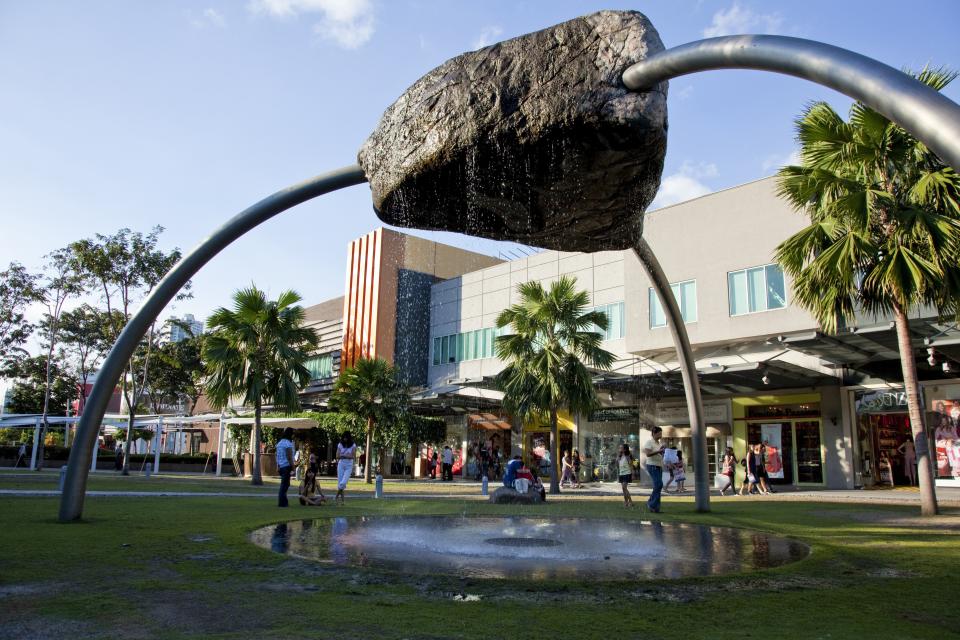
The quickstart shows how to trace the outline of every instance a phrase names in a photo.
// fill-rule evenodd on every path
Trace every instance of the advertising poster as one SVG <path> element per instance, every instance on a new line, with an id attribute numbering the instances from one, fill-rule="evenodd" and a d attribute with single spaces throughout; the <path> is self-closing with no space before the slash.
<path id="1" fill-rule="evenodd" d="M 934 441 L 936 452 L 936 474 L 938 478 L 960 478 L 960 435 L 958 435 L 958 424 L 960 424 L 960 400 L 936 400 L 933 405 L 932 420 L 927 419 L 934 431 Z"/>
<path id="2" fill-rule="evenodd" d="M 769 478 L 774 479 L 782 479 L 784 476 L 783 463 L 781 453 L 782 449 L 781 444 L 781 424 L 765 424 L 761 425 L 761 440 L 765 448 L 765 467 Z"/>

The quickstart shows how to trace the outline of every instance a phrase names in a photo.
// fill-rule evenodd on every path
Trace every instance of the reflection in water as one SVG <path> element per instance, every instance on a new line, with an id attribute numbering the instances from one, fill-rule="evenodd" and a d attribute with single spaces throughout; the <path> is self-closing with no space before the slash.
<path id="1" fill-rule="evenodd" d="M 444 573 L 463 577 L 490 578 L 563 579 L 584 578 L 608 580 L 650 577 L 674 578 L 715 574 L 777 566 L 806 557 L 808 547 L 791 540 L 743 530 L 686 524 L 607 519 L 502 517 L 424 517 L 381 517 L 320 519 L 286 523 L 261 529 L 250 535 L 253 542 L 274 551 L 339 565 L 370 566 L 411 574 Z"/>
<path id="2" fill-rule="evenodd" d="M 289 541 L 288 532 L 289 528 L 287 523 L 279 523 L 273 529 L 273 534 L 270 540 L 270 547 L 272 551 L 279 553 L 287 553 L 289 546 Z"/>

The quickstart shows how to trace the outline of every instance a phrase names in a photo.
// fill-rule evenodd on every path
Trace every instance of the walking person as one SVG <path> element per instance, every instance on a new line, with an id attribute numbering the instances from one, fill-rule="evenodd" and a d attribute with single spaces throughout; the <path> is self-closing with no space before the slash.
<path id="1" fill-rule="evenodd" d="M 653 490 L 647 502 L 648 509 L 654 513 L 659 513 L 661 508 L 661 495 L 663 488 L 663 454 L 665 447 L 661 444 L 662 428 L 654 426 L 651 431 L 651 438 L 643 445 L 643 451 L 646 457 L 646 468 L 653 482 Z"/>
<path id="2" fill-rule="evenodd" d="M 582 488 L 582 484 L 580 480 L 581 476 L 581 470 L 583 461 L 579 452 L 576 448 L 575 450 L 574 448 L 572 457 L 573 461 L 575 482 L 576 480 L 575 488 Z"/>
<path id="3" fill-rule="evenodd" d="M 745 459 L 746 473 L 745 481 L 741 486 L 741 495 L 750 495 L 758 486 L 758 467 L 760 466 L 759 451 L 759 445 L 748 445 L 747 451 Z"/>
<path id="4" fill-rule="evenodd" d="M 621 485 L 624 499 L 624 508 L 632 508 L 634 505 L 629 490 L 629 484 L 633 478 L 633 469 L 634 459 L 627 444 L 622 442 L 619 447 L 617 458 L 618 470 L 618 480 Z"/>
<path id="5" fill-rule="evenodd" d="M 727 489 L 731 490 L 732 495 L 737 495 L 735 485 L 735 472 L 738 461 L 731 446 L 727 447 L 721 463 L 721 474 L 720 495 L 724 496 Z"/>
<path id="6" fill-rule="evenodd" d="M 337 446 L 337 493 L 335 497 L 335 503 L 344 504 L 344 492 L 348 481 L 351 475 L 356 457 L 356 445 L 350 431 L 345 431 L 341 437 L 341 439 Z"/>
<path id="7" fill-rule="evenodd" d="M 685 480 L 685 464 L 683 458 L 682 450 L 677 450 L 677 461 L 674 466 L 674 480 L 677 486 L 677 493 L 683 492 L 687 491 L 684 486 Z"/>
<path id="8" fill-rule="evenodd" d="M 767 468 L 768 462 L 767 449 L 765 443 L 758 444 L 758 453 L 760 463 L 758 467 L 758 479 L 761 492 L 765 495 L 775 493 L 768 481 L 769 479 L 769 474 Z"/>
<path id="9" fill-rule="evenodd" d="M 288 427 L 283 431 L 282 436 L 276 446 L 276 460 L 279 474 L 281 479 L 278 497 L 278 507 L 289 507 L 287 495 L 291 482 L 291 476 L 294 466 L 294 446 L 292 441 L 293 435 L 293 429 Z"/>
<path id="10" fill-rule="evenodd" d="M 429 464 L 430 474 L 430 479 L 435 480 L 437 476 L 437 470 L 439 466 L 438 455 L 436 449 L 433 449 Z"/>
<path id="11" fill-rule="evenodd" d="M 568 482 L 571 488 L 575 488 L 577 484 L 574 474 L 574 468 L 572 456 L 570 451 L 565 451 L 562 457 L 562 474 L 560 482 L 560 486 L 562 487 Z"/>

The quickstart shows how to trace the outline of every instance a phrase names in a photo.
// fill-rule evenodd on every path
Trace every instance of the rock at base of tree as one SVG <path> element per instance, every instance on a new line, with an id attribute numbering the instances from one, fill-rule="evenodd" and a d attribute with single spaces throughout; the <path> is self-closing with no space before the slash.
<path id="1" fill-rule="evenodd" d="M 526 493 L 520 493 L 512 488 L 504 487 L 500 487 L 493 492 L 489 498 L 490 503 L 495 504 L 539 504 L 543 502 L 540 492 L 535 490 L 531 487 Z"/>
<path id="2" fill-rule="evenodd" d="M 417 81 L 386 112 L 357 157 L 370 183 L 375 209 L 382 221 L 395 226 L 451 231 L 567 251 L 625 250 L 641 237 L 643 213 L 657 192 L 667 143 L 666 82 L 648 92 L 631 92 L 623 85 L 621 75 L 629 66 L 663 50 L 663 43 L 645 15 L 634 11 L 602 11 L 452 58 Z"/>

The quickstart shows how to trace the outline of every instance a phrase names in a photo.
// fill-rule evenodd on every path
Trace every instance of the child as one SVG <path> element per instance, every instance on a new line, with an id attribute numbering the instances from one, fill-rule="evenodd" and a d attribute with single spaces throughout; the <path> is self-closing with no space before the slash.
<path id="1" fill-rule="evenodd" d="M 311 453 L 309 457 L 309 462 L 299 489 L 299 501 L 301 505 L 308 506 L 322 506 L 325 502 L 325 497 L 317 480 L 318 467 L 316 456 Z"/>
<path id="2" fill-rule="evenodd" d="M 677 485 L 677 492 L 685 492 L 686 490 L 684 486 L 685 480 L 685 467 L 681 450 L 677 450 L 677 461 L 674 466 L 674 480 Z"/>
<path id="3" fill-rule="evenodd" d="M 618 465 L 619 481 L 621 485 L 624 499 L 624 508 L 633 508 L 632 498 L 628 488 L 629 484 L 632 480 L 633 468 L 634 459 L 627 444 L 623 443 L 619 448 L 617 460 Z"/>

